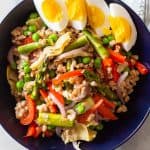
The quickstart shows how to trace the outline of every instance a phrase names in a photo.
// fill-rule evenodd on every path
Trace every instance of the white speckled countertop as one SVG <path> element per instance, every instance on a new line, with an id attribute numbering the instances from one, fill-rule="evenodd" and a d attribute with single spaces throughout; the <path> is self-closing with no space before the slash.
<path id="1" fill-rule="evenodd" d="M 117 149 L 120 150 L 149 150 L 150 148 L 150 125 L 150 116 L 149 116 L 142 127 L 141 128 L 130 140 L 119 148 Z M 26 149 L 9 136 L 0 125 L 0 149 L 3 150 L 26 150 Z M 0 0 L 0 22 L 2 21 L 4 17 L 8 14 L 10 10 L 14 8 L 21 0 L 3 0 L 5 1 Z M 143 11 L 140 10 L 145 8 L 144 7 L 143 4 L 144 0 L 136 0 L 136 2 L 135 4 L 135 0 L 122 0 L 128 3 L 136 12 L 137 10 L 142 19 L 143 17 Z M 141 7 L 138 6 L 141 5 Z M 150 23 L 148 24 L 149 26 L 150 24 Z M 150 14 L 149 15 L 150 17 Z"/>

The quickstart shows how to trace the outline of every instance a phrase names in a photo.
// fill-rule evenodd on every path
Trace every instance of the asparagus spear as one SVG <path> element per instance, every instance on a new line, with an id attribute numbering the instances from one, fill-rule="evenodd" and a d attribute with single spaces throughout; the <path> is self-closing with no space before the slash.
<path id="1" fill-rule="evenodd" d="M 87 38 L 85 37 L 87 36 L 82 36 L 80 37 L 72 43 L 66 47 L 64 51 L 68 51 L 79 48 L 87 44 L 88 42 Z"/>
<path id="2" fill-rule="evenodd" d="M 18 47 L 18 52 L 22 54 L 30 53 L 31 52 L 39 48 L 42 48 L 44 46 L 40 43 L 38 42 L 34 42 L 32 43 L 31 43 L 24 45 Z"/>
<path id="3" fill-rule="evenodd" d="M 116 94 L 109 88 L 110 87 L 105 84 L 106 83 L 101 83 L 99 78 L 98 75 L 93 72 L 94 71 L 85 70 L 84 73 L 83 73 L 86 79 L 91 82 L 94 81 L 96 81 L 98 86 L 97 87 L 98 92 L 102 94 L 102 95 L 107 97 L 108 99 L 113 100 L 118 100 L 118 98 Z"/>
<path id="4" fill-rule="evenodd" d="M 84 30 L 83 33 L 88 39 L 94 47 L 96 51 L 102 59 L 104 59 L 108 57 L 109 55 L 109 53 L 103 46 L 100 42 L 98 37 L 95 36 L 87 30 Z"/>
<path id="5" fill-rule="evenodd" d="M 70 119 L 65 118 L 60 114 L 46 113 L 39 113 L 38 119 L 37 120 L 38 124 L 42 125 L 42 124 L 46 125 L 50 125 L 64 127 L 72 127 L 74 125 L 74 121 L 68 120 Z"/>

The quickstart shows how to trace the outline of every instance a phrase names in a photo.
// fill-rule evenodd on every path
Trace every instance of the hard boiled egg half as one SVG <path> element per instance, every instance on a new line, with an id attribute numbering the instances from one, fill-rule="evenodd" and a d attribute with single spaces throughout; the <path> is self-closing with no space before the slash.
<path id="1" fill-rule="evenodd" d="M 62 0 L 33 0 L 36 8 L 39 14 L 48 27 L 55 31 L 61 31 L 66 27 L 68 23 L 68 19 L 67 8 L 64 1 Z"/>
<path id="2" fill-rule="evenodd" d="M 88 22 L 92 29 L 94 29 L 96 33 L 100 36 L 106 35 L 111 33 L 109 33 L 110 29 L 109 31 L 110 26 L 109 22 L 109 18 L 110 12 L 109 14 L 109 9 L 105 1 L 103 0 L 86 0 L 87 4 L 87 10 L 88 18 Z"/>
<path id="3" fill-rule="evenodd" d="M 83 30 L 85 28 L 87 21 L 86 5 L 85 0 L 65 0 L 67 7 L 68 12 L 69 20 L 72 26 L 73 27 L 78 30 Z"/>
<path id="4" fill-rule="evenodd" d="M 137 33 L 136 28 L 131 17 L 125 8 L 120 5 L 115 3 L 111 3 L 110 6 L 110 22 L 112 30 L 116 40 L 116 42 L 121 43 L 122 43 L 125 50 L 128 51 L 132 48 L 132 45 L 133 47 L 135 43 L 137 38 Z"/>

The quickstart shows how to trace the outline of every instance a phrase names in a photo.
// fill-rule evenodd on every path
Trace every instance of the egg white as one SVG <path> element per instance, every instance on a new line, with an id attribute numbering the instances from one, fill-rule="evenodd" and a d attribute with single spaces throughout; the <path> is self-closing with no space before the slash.
<path id="1" fill-rule="evenodd" d="M 103 36 L 104 35 L 103 31 L 105 28 L 108 29 L 110 28 L 109 17 L 110 14 L 108 5 L 107 4 L 104 0 L 86 0 L 88 5 L 93 5 L 101 9 L 101 10 L 104 14 L 105 15 L 105 19 L 103 24 L 97 28 L 94 28 L 92 27 L 99 36 Z M 97 19 L 99 19 L 98 17 Z"/>
<path id="2" fill-rule="evenodd" d="M 131 50 L 131 49 L 135 44 L 137 37 L 137 33 L 135 25 L 131 17 L 126 9 L 120 5 L 116 3 L 112 3 L 109 5 L 110 9 L 110 15 L 114 17 L 122 17 L 126 19 L 131 27 L 131 36 L 129 40 L 122 43 L 125 50 L 127 51 Z M 119 29 L 119 25 L 118 23 L 118 27 Z"/>
<path id="3" fill-rule="evenodd" d="M 70 22 L 72 26 L 73 27 L 78 30 L 83 30 L 85 27 L 87 23 L 87 21 L 86 17 L 81 21 L 74 20 L 70 21 Z"/>
<path id="4" fill-rule="evenodd" d="M 65 29 L 68 23 L 68 18 L 67 9 L 64 1 L 62 0 L 56 0 L 56 1 L 60 6 L 63 14 L 62 15 L 62 19 L 58 22 L 51 22 L 45 17 L 41 7 L 42 3 L 44 0 L 33 0 L 36 8 L 40 16 L 48 27 L 53 30 L 56 31 L 61 31 Z"/>

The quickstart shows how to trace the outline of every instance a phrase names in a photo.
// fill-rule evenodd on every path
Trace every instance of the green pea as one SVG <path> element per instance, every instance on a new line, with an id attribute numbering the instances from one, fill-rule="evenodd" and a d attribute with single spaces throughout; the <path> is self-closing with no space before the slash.
<path id="1" fill-rule="evenodd" d="M 105 37 L 102 39 L 102 43 L 105 45 L 108 45 L 109 43 L 109 41 L 107 37 Z"/>
<path id="2" fill-rule="evenodd" d="M 101 64 L 101 60 L 98 56 L 94 61 L 94 67 L 97 68 L 95 69 L 100 68 Z"/>
<path id="3" fill-rule="evenodd" d="M 24 86 L 24 82 L 25 81 L 21 80 L 17 82 L 16 85 L 16 86 L 19 92 L 20 91 L 21 92 Z"/>
<path id="4" fill-rule="evenodd" d="M 75 107 L 75 109 L 78 114 L 82 114 L 85 113 L 86 110 L 84 104 L 82 103 L 78 103 Z"/>
<path id="5" fill-rule="evenodd" d="M 88 57 L 83 57 L 82 59 L 82 63 L 86 64 L 90 63 L 91 59 L 91 58 L 87 56 Z"/>
<path id="6" fill-rule="evenodd" d="M 110 35 L 106 38 L 108 38 L 109 42 L 115 39 L 113 35 Z"/>
<path id="7" fill-rule="evenodd" d="M 56 76 L 55 69 L 54 71 L 53 69 L 49 71 L 49 74 L 50 78 L 54 78 Z"/>
<path id="8" fill-rule="evenodd" d="M 29 74 L 25 74 L 24 79 L 25 83 L 26 82 L 32 81 L 30 80 L 32 79 Z"/>
<path id="9" fill-rule="evenodd" d="M 54 42 L 56 42 L 58 38 L 57 34 L 53 33 L 54 34 L 49 35 L 48 39 L 50 39 Z"/>
<path id="10" fill-rule="evenodd" d="M 38 17 L 38 13 L 34 12 L 32 13 L 31 13 L 29 17 L 30 19 L 34 19 Z"/>
<path id="11" fill-rule="evenodd" d="M 58 37 L 57 34 L 51 34 L 50 36 L 49 34 L 47 41 L 49 45 L 55 45 L 53 44 L 57 41 Z"/>
<path id="12" fill-rule="evenodd" d="M 34 25 L 30 25 L 29 27 L 28 25 L 28 30 L 33 33 L 37 31 L 37 27 Z"/>
<path id="13" fill-rule="evenodd" d="M 30 35 L 31 32 L 27 30 L 26 30 L 24 31 L 23 32 L 24 36 L 26 36 Z"/>
<path id="14" fill-rule="evenodd" d="M 23 68 L 30 65 L 29 64 L 27 61 L 23 61 L 22 66 Z"/>
<path id="15" fill-rule="evenodd" d="M 40 37 L 38 33 L 34 33 L 32 36 L 33 41 L 38 42 L 40 38 Z"/>
<path id="16" fill-rule="evenodd" d="M 31 68 L 29 66 L 25 66 L 23 70 L 24 70 L 25 74 L 27 74 L 31 72 Z"/>

